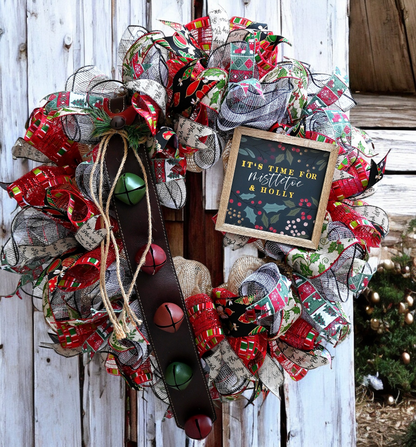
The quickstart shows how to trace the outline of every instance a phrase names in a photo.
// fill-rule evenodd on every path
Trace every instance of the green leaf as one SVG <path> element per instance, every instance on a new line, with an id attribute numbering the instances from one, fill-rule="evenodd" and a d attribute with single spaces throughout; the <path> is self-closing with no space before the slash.
<path id="1" fill-rule="evenodd" d="M 326 161 L 324 160 L 318 160 L 316 163 L 316 165 L 320 165 Z"/>
<path id="2" fill-rule="evenodd" d="M 269 221 L 267 216 L 264 212 L 261 221 L 262 219 L 262 222 L 267 229 L 269 225 Z"/>
<path id="3" fill-rule="evenodd" d="M 313 197 L 311 199 L 313 204 L 317 207 L 319 206 L 319 202 Z"/>
<path id="4" fill-rule="evenodd" d="M 280 163 L 284 160 L 284 154 L 281 154 L 277 156 L 275 160 L 275 164 L 279 164 Z"/>
<path id="5" fill-rule="evenodd" d="M 301 271 L 302 275 L 307 276 L 312 276 L 313 274 L 312 270 L 310 269 L 308 265 L 301 263 L 303 264 L 300 264 Z"/>
<path id="6" fill-rule="evenodd" d="M 271 216 L 270 223 L 272 224 L 276 223 L 279 219 L 280 215 L 279 214 L 275 214 L 272 218 Z"/>
<path id="7" fill-rule="evenodd" d="M 345 247 L 344 246 L 342 243 L 338 243 L 337 246 L 337 250 L 339 255 L 343 252 Z"/>
<path id="8" fill-rule="evenodd" d="M 325 163 L 321 165 L 318 170 L 321 171 L 324 169 L 326 169 L 327 165 L 326 163 Z"/>
<path id="9" fill-rule="evenodd" d="M 255 154 L 254 153 L 251 149 L 247 148 L 246 147 L 246 151 L 247 151 L 251 158 L 255 158 Z"/>
<path id="10" fill-rule="evenodd" d="M 334 252 L 337 248 L 337 244 L 334 240 L 333 242 L 331 242 L 329 247 L 328 249 L 328 253 L 330 253 Z"/>
<path id="11" fill-rule="evenodd" d="M 241 194 L 240 196 L 242 200 L 248 200 L 255 197 L 256 195 L 252 193 L 244 193 L 246 194 Z"/>
<path id="12" fill-rule="evenodd" d="M 248 220 L 254 225 L 256 220 L 256 215 L 254 211 L 251 207 L 247 206 L 244 210 L 245 213 Z"/>
<path id="13" fill-rule="evenodd" d="M 285 203 L 284 204 L 289 208 L 293 208 L 295 207 L 295 203 L 293 201 L 287 200 L 283 202 Z"/>
<path id="14" fill-rule="evenodd" d="M 291 311 L 295 314 L 299 314 L 301 313 L 301 309 L 298 307 L 296 306 L 292 308 Z"/>
<path id="15" fill-rule="evenodd" d="M 245 149 L 241 148 L 239 148 L 239 154 L 247 156 L 248 154 L 248 153 Z"/>
<path id="16" fill-rule="evenodd" d="M 300 208 L 295 208 L 291 210 L 287 215 L 288 217 L 291 216 L 295 216 L 300 212 Z"/>
<path id="17" fill-rule="evenodd" d="M 318 253 L 313 253 L 310 255 L 310 259 L 311 263 L 314 263 L 319 260 L 320 256 Z"/>
<path id="18" fill-rule="evenodd" d="M 326 269 L 325 265 L 322 263 L 320 263 L 318 269 L 319 273 L 322 274 Z"/>
<path id="19" fill-rule="evenodd" d="M 262 207 L 267 214 L 272 213 L 276 213 L 286 208 L 286 206 L 284 205 L 279 205 L 275 203 L 268 203 Z"/>
<path id="20" fill-rule="evenodd" d="M 216 91 L 212 94 L 211 100 L 211 104 L 217 104 L 220 96 L 220 90 Z"/>
<path id="21" fill-rule="evenodd" d="M 286 158 L 290 165 L 292 164 L 293 160 L 293 156 L 289 150 L 287 150 L 286 153 Z"/>
<path id="22" fill-rule="evenodd" d="M 247 142 L 247 138 L 243 136 L 241 136 L 241 140 L 239 141 L 243 142 Z"/>

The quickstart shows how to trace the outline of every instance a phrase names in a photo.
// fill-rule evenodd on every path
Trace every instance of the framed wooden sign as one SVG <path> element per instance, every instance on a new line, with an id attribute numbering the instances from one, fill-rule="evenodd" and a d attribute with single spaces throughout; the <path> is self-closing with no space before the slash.
<path id="1" fill-rule="evenodd" d="M 235 130 L 228 165 L 221 197 L 219 212 L 216 225 L 217 230 L 308 248 L 317 248 L 321 232 L 334 172 L 338 151 L 335 145 L 248 128 L 240 127 Z"/>

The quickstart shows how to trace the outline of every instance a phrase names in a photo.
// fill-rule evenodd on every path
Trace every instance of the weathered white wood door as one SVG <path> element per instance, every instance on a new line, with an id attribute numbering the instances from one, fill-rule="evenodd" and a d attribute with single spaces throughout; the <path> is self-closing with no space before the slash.
<path id="1" fill-rule="evenodd" d="M 174 420 L 162 421 L 165 407 L 149 393 L 137 393 L 137 427 L 125 423 L 134 415 L 125 415 L 126 391 L 121 379 L 107 375 L 99 357 L 89 363 L 61 357 L 40 345 L 49 341 L 41 312 L 32 307 L 31 299 L 0 299 L 0 400 L 3 409 L 0 421 L 0 447 L 40 447 L 71 446 L 106 447 L 122 446 L 126 438 L 136 441 L 138 446 L 181 446 L 190 445 L 183 432 L 175 427 Z M 164 28 L 156 21 L 160 18 L 185 23 L 193 19 L 193 0 L 70 0 L 65 2 L 50 0 L 0 0 L 0 154 L 1 180 L 8 181 L 26 172 L 31 167 L 25 162 L 12 160 L 10 151 L 16 138 L 23 135 L 27 115 L 45 94 L 63 89 L 66 78 L 80 65 L 95 64 L 104 72 L 116 76 L 117 43 L 127 25 L 140 24 L 155 29 Z M 253 446 L 347 447 L 355 445 L 352 337 L 337 349 L 333 368 L 311 372 L 299 385 L 287 379 L 281 400 L 273 396 L 246 408 L 242 402 L 223 405 L 221 419 L 216 425 L 216 436 L 194 445 Z M 316 71 L 330 72 L 337 65 L 342 69 L 347 70 L 348 51 L 347 0 L 206 0 L 203 13 L 219 3 L 226 9 L 230 17 L 236 15 L 268 23 L 270 29 L 285 36 L 293 43 L 293 47 L 284 47 L 283 54 L 309 62 Z M 206 209 L 215 209 L 218 203 L 220 166 L 205 174 Z M 8 239 L 14 203 L 2 192 L 0 210 L 3 239 Z M 234 257 L 243 254 L 225 252 L 225 275 Z"/>

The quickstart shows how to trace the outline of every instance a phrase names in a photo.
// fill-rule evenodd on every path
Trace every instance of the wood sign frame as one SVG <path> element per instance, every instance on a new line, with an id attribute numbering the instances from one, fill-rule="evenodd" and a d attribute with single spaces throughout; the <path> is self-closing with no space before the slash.
<path id="1" fill-rule="evenodd" d="M 330 192 L 338 151 L 335 145 L 243 127 L 235 129 L 222 192 L 216 226 L 216 230 L 313 249 L 317 248 Z"/>

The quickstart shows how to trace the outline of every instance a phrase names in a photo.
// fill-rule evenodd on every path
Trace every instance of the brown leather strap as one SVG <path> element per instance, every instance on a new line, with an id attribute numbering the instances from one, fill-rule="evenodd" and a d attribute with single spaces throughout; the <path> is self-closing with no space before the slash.
<path id="1" fill-rule="evenodd" d="M 190 416 L 198 414 L 204 414 L 208 416 L 214 421 L 216 417 L 215 412 L 194 341 L 194 336 L 187 315 L 183 297 L 173 264 L 159 203 L 147 154 L 143 145 L 139 150 L 139 154 L 146 168 L 152 213 L 153 237 L 153 242 L 161 247 L 167 255 L 167 262 L 157 274 L 150 276 L 140 271 L 136 284 L 136 290 L 155 358 L 163 375 L 168 365 L 176 360 L 185 363 L 193 369 L 193 378 L 185 390 L 177 390 L 169 387 L 163 378 L 177 425 L 182 428 Z M 114 203 L 130 268 L 133 274 L 136 268 L 135 259 L 136 252 L 147 243 L 148 226 L 147 207 L 145 198 L 135 206 L 129 206 L 115 199 Z M 178 332 L 172 334 L 159 329 L 152 320 L 157 308 L 165 302 L 172 302 L 184 309 L 185 319 Z M 123 155 L 123 145 L 122 138 L 117 135 L 111 139 L 106 156 L 106 167 L 110 182 L 113 182 Z M 139 164 L 130 148 L 124 172 L 130 172 L 142 176 Z"/>

